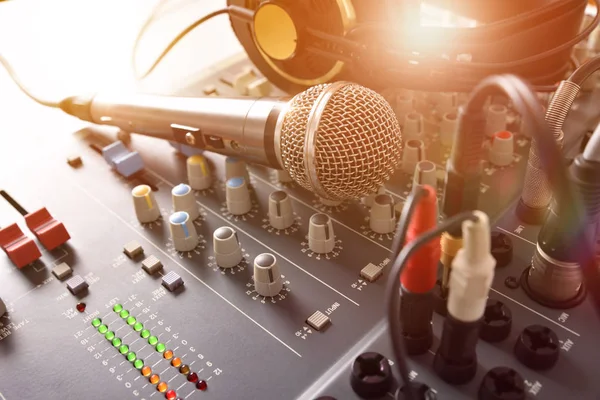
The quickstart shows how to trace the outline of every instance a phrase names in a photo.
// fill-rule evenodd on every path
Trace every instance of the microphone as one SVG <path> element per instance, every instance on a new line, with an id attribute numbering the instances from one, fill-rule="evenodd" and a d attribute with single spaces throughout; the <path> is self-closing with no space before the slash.
<path id="1" fill-rule="evenodd" d="M 128 132 L 174 141 L 213 152 L 242 158 L 248 161 L 287 171 L 297 184 L 324 198 L 334 200 L 355 199 L 375 192 L 392 174 L 399 163 L 403 151 L 400 127 L 392 108 L 382 96 L 367 88 L 348 82 L 337 82 L 312 87 L 288 100 L 280 98 L 221 98 L 217 97 L 197 98 L 137 94 L 133 95 L 117 95 L 99 94 L 91 97 L 75 96 L 64 99 L 59 105 L 62 110 L 83 120 L 99 124 L 116 126 Z"/>

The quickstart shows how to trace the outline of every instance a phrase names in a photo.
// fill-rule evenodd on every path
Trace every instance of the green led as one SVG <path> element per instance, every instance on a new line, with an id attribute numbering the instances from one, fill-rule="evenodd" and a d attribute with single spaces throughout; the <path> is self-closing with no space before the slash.
<path id="1" fill-rule="evenodd" d="M 136 322 L 133 328 L 136 332 L 140 332 L 143 328 L 143 324 L 139 323 L 141 322 Z"/>
<path id="2" fill-rule="evenodd" d="M 165 351 L 166 347 L 163 343 L 157 343 L 155 347 L 156 351 L 162 353 Z"/>
<path id="3" fill-rule="evenodd" d="M 113 308 L 113 311 L 117 313 L 121 312 L 123 309 L 122 305 L 120 304 L 115 304 Z"/>
<path id="4" fill-rule="evenodd" d="M 105 334 L 105 338 L 110 341 L 112 341 L 115 337 L 115 333 L 113 331 L 109 331 Z"/>
<path id="5" fill-rule="evenodd" d="M 156 345 L 158 342 L 158 338 L 155 336 L 150 336 L 148 339 L 148 343 L 151 345 Z"/>
<path id="6" fill-rule="evenodd" d="M 133 364 L 136 369 L 141 370 L 143 368 L 144 364 L 143 360 L 139 359 L 137 359 Z"/>
<path id="7" fill-rule="evenodd" d="M 93 319 L 91 323 L 92 323 L 92 326 L 96 328 L 100 326 L 102 324 L 102 320 L 100 318 L 97 318 Z"/>
<path id="8" fill-rule="evenodd" d="M 128 325 L 133 326 L 136 322 L 136 318 L 132 316 L 128 317 L 126 321 Z"/>
<path id="9" fill-rule="evenodd" d="M 124 344 L 119 347 L 119 352 L 124 355 L 129 352 L 129 347 L 126 345 Z"/>
<path id="10" fill-rule="evenodd" d="M 108 331 L 108 327 L 105 325 L 103 324 L 98 327 L 98 329 L 99 333 L 104 334 Z"/>
<path id="11" fill-rule="evenodd" d="M 129 311 L 124 309 L 125 310 L 120 311 L 119 316 L 120 314 L 120 317 L 124 319 L 128 317 L 129 315 Z"/>
<path id="12" fill-rule="evenodd" d="M 140 336 L 145 339 L 149 337 L 150 335 L 150 331 L 145 329 L 143 331 L 142 329 Z"/>
<path id="13" fill-rule="evenodd" d="M 122 343 L 121 339 L 117 337 L 115 337 L 112 341 L 112 345 L 115 347 L 119 347 Z"/>
<path id="14" fill-rule="evenodd" d="M 135 358 L 137 358 L 135 353 L 134 352 L 131 352 L 127 353 L 126 357 L 128 361 L 133 362 L 137 359 Z"/>

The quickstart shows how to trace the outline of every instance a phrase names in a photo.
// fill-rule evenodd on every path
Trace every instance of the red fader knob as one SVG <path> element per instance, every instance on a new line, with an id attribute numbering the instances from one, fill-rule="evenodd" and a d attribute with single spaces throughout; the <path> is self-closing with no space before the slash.
<path id="1" fill-rule="evenodd" d="M 63 223 L 53 218 L 45 207 L 34 212 L 25 215 L 25 220 L 28 227 L 35 235 L 46 249 L 51 250 L 59 246 L 69 240 L 70 236 L 63 224 Z"/>
<path id="2" fill-rule="evenodd" d="M 41 254 L 39 249 L 34 241 L 23 233 L 17 224 L 12 224 L 0 230 L 0 246 L 6 253 L 12 262 L 19 268 L 21 268 L 40 258 Z"/>

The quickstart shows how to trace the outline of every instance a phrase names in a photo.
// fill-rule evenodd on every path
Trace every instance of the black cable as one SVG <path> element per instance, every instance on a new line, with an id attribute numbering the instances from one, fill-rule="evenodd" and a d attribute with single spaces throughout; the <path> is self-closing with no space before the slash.
<path id="1" fill-rule="evenodd" d="M 392 260 L 396 259 L 405 243 L 407 230 L 417 205 L 420 200 L 426 196 L 428 192 L 420 185 L 419 185 L 414 192 L 409 195 L 405 202 L 398 222 L 396 228 L 396 234 L 394 237 L 391 247 L 391 258 Z"/>
<path id="2" fill-rule="evenodd" d="M 460 229 L 462 222 L 469 220 L 477 220 L 476 216 L 471 212 L 465 212 L 447 219 L 435 228 L 426 232 L 413 241 L 406 245 L 395 259 L 390 269 L 386 291 L 385 295 L 387 315 L 391 339 L 398 372 L 405 384 L 407 389 L 406 395 L 408 399 L 417 399 L 414 389 L 410 383 L 408 367 L 405 354 L 406 352 L 404 341 L 402 339 L 402 328 L 399 313 L 400 291 L 400 277 L 406 263 L 410 256 L 424 244 L 434 239 L 446 231 Z M 408 199 L 404 206 L 403 213 L 407 209 Z"/>
<path id="3" fill-rule="evenodd" d="M 134 51 L 132 55 L 132 65 L 136 79 L 140 80 L 144 79 L 154 71 L 154 70 L 172 49 L 189 33 L 199 26 L 216 16 L 229 13 L 229 8 L 223 8 L 207 14 L 187 27 L 175 37 L 155 60 L 152 64 L 142 75 L 138 75 L 135 50 L 137 49 L 138 43 L 143 35 L 143 33 L 148 27 L 153 20 L 152 14 L 148 20 L 147 20 L 139 34 L 134 45 Z"/>
<path id="4" fill-rule="evenodd" d="M 600 54 L 590 59 L 577 68 L 568 78 L 567 80 L 581 86 L 586 79 L 595 72 L 600 69 Z"/>
<path id="5" fill-rule="evenodd" d="M 39 104 L 47 107 L 58 108 L 59 106 L 59 101 L 45 99 L 34 94 L 26 87 L 14 69 L 8 61 L 0 53 L 0 63 L 6 70 L 8 74 L 13 81 L 18 87 L 25 95 Z"/>

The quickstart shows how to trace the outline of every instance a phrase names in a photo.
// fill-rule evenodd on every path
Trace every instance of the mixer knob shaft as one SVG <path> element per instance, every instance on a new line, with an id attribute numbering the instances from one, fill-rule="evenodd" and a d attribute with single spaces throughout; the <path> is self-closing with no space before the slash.
<path id="1" fill-rule="evenodd" d="M 179 184 L 172 189 L 172 199 L 173 207 L 176 212 L 183 211 L 187 213 L 192 221 L 196 219 L 200 216 L 199 209 L 193 192 L 190 186 L 186 184 Z"/>
<path id="2" fill-rule="evenodd" d="M 335 246 L 335 239 L 332 222 L 329 216 L 321 213 L 318 213 L 311 216 L 309 224 L 308 243 L 309 249 L 315 253 L 322 254 L 332 252 Z"/>
<path id="3" fill-rule="evenodd" d="M 231 227 L 221 227 L 213 232 L 213 246 L 216 262 L 219 267 L 226 268 L 231 268 L 239 264 L 243 258 L 241 246 L 236 232 Z"/>
<path id="4" fill-rule="evenodd" d="M 264 253 L 257 256 L 254 261 L 254 279 L 255 289 L 258 294 L 267 297 L 272 297 L 278 294 L 282 290 L 283 286 L 280 269 L 275 256 L 269 253 Z"/>
<path id="5" fill-rule="evenodd" d="M 394 231 L 396 223 L 393 197 L 384 193 L 376 196 L 370 211 L 369 225 L 372 231 L 381 234 L 386 234 L 391 233 Z"/>
<path id="6" fill-rule="evenodd" d="M 285 229 L 290 227 L 294 222 L 294 217 L 291 199 L 285 191 L 275 191 L 270 194 L 269 198 L 268 213 L 270 225 L 276 229 Z"/>
<path id="7" fill-rule="evenodd" d="M 132 190 L 132 194 L 135 212 L 138 220 L 142 223 L 149 223 L 158 219 L 160 215 L 160 211 L 151 188 L 147 185 L 139 185 Z"/>
<path id="8" fill-rule="evenodd" d="M 250 195 L 246 179 L 239 176 L 228 179 L 226 185 L 226 204 L 229 212 L 234 215 L 242 215 L 247 213 L 251 210 L 252 206 Z"/>
<path id="9" fill-rule="evenodd" d="M 169 226 L 174 246 L 177 251 L 191 251 L 198 245 L 198 236 L 192 221 L 188 213 L 181 211 L 172 214 L 169 219 Z"/>
<path id="10" fill-rule="evenodd" d="M 212 182 L 212 178 L 211 173 L 209 166 L 205 157 L 201 155 L 193 155 L 187 159 L 186 165 L 187 169 L 188 182 L 192 189 L 197 190 L 203 190 L 207 189 L 211 186 Z"/>

